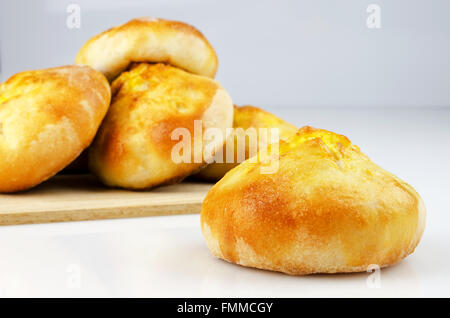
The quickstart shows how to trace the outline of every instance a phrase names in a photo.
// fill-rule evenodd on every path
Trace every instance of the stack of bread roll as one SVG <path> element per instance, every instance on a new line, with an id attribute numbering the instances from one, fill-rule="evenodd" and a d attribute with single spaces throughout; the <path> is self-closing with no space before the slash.
<path id="1" fill-rule="evenodd" d="M 216 182 L 207 195 L 201 211 L 201 228 L 209 249 L 216 257 L 241 265 L 295 274 L 351 272 L 364 271 L 374 264 L 383 267 L 393 264 L 412 253 L 420 240 L 425 225 L 425 207 L 420 197 L 412 187 L 375 164 L 345 137 L 328 131 L 306 127 L 300 129 L 267 112 L 252 106 L 235 107 L 227 92 L 214 78 L 218 65 L 216 53 L 205 37 L 193 27 L 185 23 L 151 18 L 139 18 L 108 30 L 90 39 L 77 54 L 75 65 L 18 73 L 0 86 L 0 192 L 17 192 L 29 189 L 45 181 L 69 165 L 86 149 L 89 169 L 107 186 L 131 189 L 150 189 L 157 186 L 181 181 L 188 176 Z M 230 142 L 237 149 L 242 139 L 227 129 L 232 128 L 278 128 L 280 138 L 274 143 L 268 139 L 259 144 L 260 152 L 255 154 L 245 145 L 244 162 L 224 162 L 225 148 Z M 197 127 L 202 131 L 212 127 L 224 133 L 224 139 L 207 139 L 202 133 L 201 147 L 192 147 L 191 160 L 180 162 L 173 161 L 173 148 L 179 141 L 173 138 L 173 131 L 180 128 L 186 129 L 194 145 Z M 261 173 L 262 166 L 275 158 L 278 168 L 270 173 Z M 268 153 L 274 146 L 278 151 Z"/>
<path id="2" fill-rule="evenodd" d="M 212 148 L 211 155 L 221 148 L 224 142 L 209 144 L 207 140 L 202 140 L 202 147 L 195 147 L 190 162 L 175 163 L 172 159 L 172 150 L 178 141 L 172 138 L 171 133 L 176 129 L 182 127 L 188 129 L 194 142 L 194 120 L 202 121 L 202 131 L 214 126 L 222 130 L 232 126 L 233 104 L 228 94 L 214 78 L 218 65 L 218 61 L 215 51 L 203 35 L 196 29 L 183 23 L 158 19 L 140 18 L 109 30 L 89 40 L 81 49 L 76 58 L 76 63 L 90 66 L 104 74 L 112 83 L 112 101 L 107 115 L 89 152 L 89 167 L 106 185 L 137 189 L 145 189 L 164 184 L 180 181 L 202 167 L 209 158 L 203 158 L 203 150 L 207 147 Z M 203 160 L 194 160 L 200 155 Z"/>

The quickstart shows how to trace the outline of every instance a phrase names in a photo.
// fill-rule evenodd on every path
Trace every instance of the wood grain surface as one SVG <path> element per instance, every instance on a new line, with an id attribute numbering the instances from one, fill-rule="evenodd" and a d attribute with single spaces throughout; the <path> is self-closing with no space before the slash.
<path id="1" fill-rule="evenodd" d="M 0 194 L 0 225 L 5 225 L 90 220 L 137 217 L 199 213 L 203 199 L 212 184 L 195 182 L 184 182 L 179 184 L 159 187 L 148 191 L 131 191 L 107 188 L 100 184 L 94 177 L 87 175 L 63 175 L 55 177 L 33 189 L 25 192 L 13 194 Z"/>

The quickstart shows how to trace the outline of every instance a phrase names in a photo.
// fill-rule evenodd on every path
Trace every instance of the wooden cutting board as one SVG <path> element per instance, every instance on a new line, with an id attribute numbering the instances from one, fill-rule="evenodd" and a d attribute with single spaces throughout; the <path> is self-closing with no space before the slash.
<path id="1" fill-rule="evenodd" d="M 202 202 L 212 183 L 184 182 L 180 184 L 160 187 L 146 191 L 131 191 L 107 188 L 102 185 L 90 175 L 62 175 L 55 177 L 33 189 L 22 193 L 12 194 L 0 194 L 0 225 L 5 225 L 70 221 L 92 220 L 182 214 L 192 214 L 200 212 Z"/>

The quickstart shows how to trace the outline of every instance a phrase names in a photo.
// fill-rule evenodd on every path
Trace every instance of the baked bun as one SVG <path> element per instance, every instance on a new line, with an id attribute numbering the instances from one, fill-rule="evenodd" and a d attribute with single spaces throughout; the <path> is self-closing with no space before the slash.
<path id="1" fill-rule="evenodd" d="M 86 66 L 64 66 L 56 68 L 34 71 L 29 71 L 17 74 L 4 83 L 0 84 L 0 192 L 13 192 L 28 189 L 46 180 L 61 170 L 77 157 L 92 141 L 108 108 L 110 101 L 110 87 L 108 82 L 102 74 Z"/>
<path id="2" fill-rule="evenodd" d="M 112 28 L 90 39 L 81 49 L 76 58 L 76 63 L 90 66 L 101 72 L 111 81 L 129 66 L 133 62 L 163 62 L 178 67 L 191 73 L 214 78 L 218 64 L 218 60 L 214 50 L 204 36 L 195 28 L 185 23 L 153 18 L 139 18 L 130 21 L 120 26 Z"/>
<path id="3" fill-rule="evenodd" d="M 112 84 L 113 99 L 109 110 L 89 153 L 89 167 L 107 185 L 135 189 L 142 189 L 179 181 L 200 168 L 205 162 L 213 157 L 216 151 L 222 147 L 225 139 L 208 141 L 204 140 L 200 148 L 193 144 L 194 136 L 195 120 L 201 120 L 200 133 L 207 128 L 214 127 L 224 131 L 226 127 L 232 127 L 233 105 L 230 97 L 218 82 L 206 77 L 191 74 L 178 68 L 163 64 L 154 64 L 140 63 L 132 66 L 130 71 L 122 73 Z M 190 136 L 188 143 L 192 150 L 192 155 L 200 154 L 200 160 L 189 159 L 184 162 L 174 162 L 172 155 L 175 145 L 179 144 L 185 137 L 172 138 L 172 134 L 176 128 L 187 130 Z M 209 157 L 202 157 L 201 153 L 207 146 L 211 151 Z"/>
<path id="4" fill-rule="evenodd" d="M 238 143 L 242 144 L 243 149 L 245 149 L 245 156 L 244 160 L 248 159 L 250 153 L 249 149 L 250 141 L 246 139 L 244 131 L 250 128 L 254 128 L 256 132 L 256 136 L 258 143 L 257 149 L 265 148 L 270 142 L 270 128 L 279 128 L 279 139 L 285 141 L 297 133 L 298 128 L 270 113 L 254 106 L 247 105 L 242 107 L 234 106 L 234 113 L 233 128 L 242 128 L 243 130 L 236 130 L 228 137 L 230 142 L 234 143 L 234 149 L 238 150 Z M 237 157 L 237 151 L 235 151 L 235 156 L 232 163 L 226 163 L 226 144 L 223 149 L 216 154 L 215 162 L 210 164 L 198 172 L 194 177 L 201 179 L 214 182 L 219 180 L 230 170 L 240 163 Z M 269 128 L 267 134 L 259 134 L 259 128 Z"/>
<path id="5" fill-rule="evenodd" d="M 248 160 L 230 171 L 209 191 L 203 204 L 201 214 L 201 228 L 208 247 L 215 256 L 236 264 L 297 275 L 315 273 L 329 273 L 366 271 L 370 265 L 390 266 L 413 252 L 423 233 L 426 213 L 423 201 L 412 187 L 375 164 L 344 136 L 323 130 L 304 127 L 287 143 L 280 143 L 278 169 L 274 174 L 261 174 L 260 169 L 264 162 L 252 163 Z"/>

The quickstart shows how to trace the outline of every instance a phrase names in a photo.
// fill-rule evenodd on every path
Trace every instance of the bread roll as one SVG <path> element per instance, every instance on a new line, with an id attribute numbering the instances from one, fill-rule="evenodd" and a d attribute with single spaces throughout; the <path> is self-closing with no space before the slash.
<path id="1" fill-rule="evenodd" d="M 130 71 L 122 73 L 112 84 L 113 97 L 110 109 L 90 150 L 89 157 L 90 169 L 107 185 L 135 189 L 143 189 L 178 181 L 198 170 L 223 145 L 224 140 L 214 140 L 209 143 L 205 140 L 199 148 L 194 146 L 194 120 L 201 120 L 200 132 L 212 127 L 222 130 L 232 126 L 233 112 L 233 104 L 227 92 L 215 81 L 209 78 L 188 73 L 180 69 L 164 64 L 151 64 L 141 63 L 133 65 Z M 190 135 L 191 154 L 202 152 L 207 146 L 212 149 L 210 157 L 204 159 L 200 154 L 200 162 L 175 162 L 172 157 L 172 151 L 181 140 L 172 139 L 173 130 L 182 128 L 187 130 Z"/>
<path id="2" fill-rule="evenodd" d="M 130 21 L 120 26 L 112 28 L 90 39 L 79 52 L 76 58 L 76 63 L 90 66 L 101 72 L 111 81 L 129 66 L 133 62 L 163 62 L 177 67 L 192 73 L 214 78 L 218 64 L 218 60 L 213 48 L 202 34 L 195 28 L 185 23 L 153 18 L 139 18 Z"/>
<path id="3" fill-rule="evenodd" d="M 384 267 L 394 264 L 413 252 L 423 234 L 426 213 L 424 203 L 416 191 L 409 185 L 375 164 L 344 136 L 323 130 L 304 127 L 287 143 L 280 143 L 278 170 L 272 174 L 260 174 L 261 162 L 251 164 L 248 160 L 230 171 L 209 191 L 203 204 L 201 214 L 201 228 L 208 247 L 215 256 L 230 262 L 246 266 L 298 275 L 316 273 L 365 272 L 372 263 Z"/>
<path id="4" fill-rule="evenodd" d="M 28 189 L 48 179 L 66 166 L 80 154 L 91 142 L 108 108 L 110 100 L 110 87 L 108 82 L 102 74 L 86 66 L 64 66 L 44 70 L 23 72 L 15 75 L 0 85 L 0 192 L 13 192 Z"/>
<path id="5" fill-rule="evenodd" d="M 297 133 L 298 128 L 270 113 L 254 106 L 247 105 L 242 107 L 234 106 L 234 113 L 233 128 L 241 128 L 245 131 L 249 128 L 254 128 L 257 133 L 258 143 L 258 149 L 266 147 L 270 141 L 270 128 L 279 128 L 279 139 L 285 141 Z M 221 152 L 216 155 L 216 162 L 210 164 L 198 172 L 194 177 L 201 179 L 215 182 L 219 180 L 230 170 L 239 164 L 237 156 L 238 142 L 243 144 L 245 148 L 245 159 L 249 159 L 249 149 L 250 141 L 243 136 L 240 136 L 241 132 L 235 130 L 233 134 L 229 136 L 234 144 L 235 156 L 233 163 L 226 163 L 226 149 L 227 145 L 225 144 Z M 267 135 L 259 135 L 259 128 L 269 128 Z M 220 156 L 222 162 L 217 162 Z"/>

